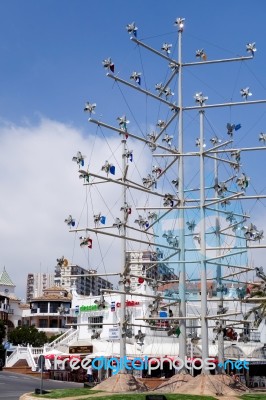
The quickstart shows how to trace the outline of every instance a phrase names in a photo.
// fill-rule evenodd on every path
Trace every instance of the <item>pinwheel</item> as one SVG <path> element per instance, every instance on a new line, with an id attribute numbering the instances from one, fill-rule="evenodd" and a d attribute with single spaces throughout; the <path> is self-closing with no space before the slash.
<path id="1" fill-rule="evenodd" d="M 163 200 L 164 200 L 163 204 L 165 207 L 168 206 L 173 207 L 174 203 L 174 196 L 172 194 L 168 193 L 166 195 L 165 193 Z"/>
<path id="2" fill-rule="evenodd" d="M 105 164 L 102 166 L 101 170 L 106 172 L 107 176 L 110 172 L 110 174 L 115 175 L 115 166 L 114 166 L 111 164 L 106 160 Z"/>
<path id="3" fill-rule="evenodd" d="M 137 84 L 141 85 L 141 73 L 135 72 L 135 71 L 131 74 L 130 79 L 134 80 Z"/>
<path id="4" fill-rule="evenodd" d="M 203 61 L 207 60 L 207 57 L 205 51 L 204 53 L 204 49 L 199 49 L 201 50 L 197 50 L 196 53 L 196 57 L 202 59 L 200 60 L 205 60 Z"/>
<path id="5" fill-rule="evenodd" d="M 149 173 L 147 177 L 142 179 L 143 185 L 144 186 L 148 188 L 152 187 L 157 188 L 157 182 L 155 177 L 150 174 Z"/>
<path id="6" fill-rule="evenodd" d="M 251 53 L 253 57 L 255 55 L 253 54 L 257 51 L 256 47 L 256 43 L 254 42 L 252 43 L 247 43 L 246 47 L 246 51 Z"/>
<path id="7" fill-rule="evenodd" d="M 133 34 L 136 38 L 137 36 L 137 32 L 138 28 L 136 27 L 135 22 L 130 23 L 132 24 L 127 24 L 126 28 L 129 34 Z"/>
<path id="8" fill-rule="evenodd" d="M 178 27 L 179 31 L 183 31 L 184 24 L 185 18 L 179 18 L 181 17 L 177 18 L 176 19 L 174 23 L 174 25 L 176 25 Z"/>
<path id="9" fill-rule="evenodd" d="M 247 87 L 245 88 L 240 90 L 240 93 L 242 97 L 243 97 L 246 101 L 248 97 L 251 96 L 252 96 L 252 94 L 249 89 L 249 87 Z"/>
<path id="10" fill-rule="evenodd" d="M 80 247 L 84 247 L 86 246 L 91 249 L 92 247 L 92 240 L 88 237 L 81 237 L 83 236 L 79 237 L 80 241 Z"/>
<path id="11" fill-rule="evenodd" d="M 264 133 L 260 133 L 259 137 L 259 141 L 263 142 L 264 146 L 266 142 L 266 134 Z"/>
<path id="12" fill-rule="evenodd" d="M 103 62 L 102 63 L 104 68 L 110 70 L 113 74 L 114 72 L 114 68 L 115 68 L 114 64 L 111 59 L 112 58 L 110 58 L 103 60 Z"/>
<path id="13" fill-rule="evenodd" d="M 196 226 L 195 220 L 191 220 L 193 221 L 187 221 L 186 223 L 189 231 L 193 232 Z"/>
<path id="14" fill-rule="evenodd" d="M 65 219 L 64 223 L 65 222 L 70 228 L 71 226 L 74 227 L 75 225 L 75 221 L 70 214 L 69 217 Z"/>
<path id="15" fill-rule="evenodd" d="M 96 103 L 90 104 L 92 103 L 86 102 L 84 110 L 85 112 L 89 112 L 91 115 L 92 113 L 95 114 Z"/>
<path id="16" fill-rule="evenodd" d="M 118 117 L 117 120 L 119 121 L 119 125 L 120 129 L 125 130 L 123 131 L 127 131 L 127 125 L 131 122 L 129 121 L 128 121 L 125 115 L 121 117 Z"/>
<path id="17" fill-rule="evenodd" d="M 249 177 L 248 177 L 243 173 L 238 177 L 236 182 L 239 187 L 244 190 L 248 187 L 250 179 Z"/>
<path id="18" fill-rule="evenodd" d="M 227 129 L 227 134 L 232 137 L 233 136 L 233 132 L 239 130 L 241 128 L 241 124 L 235 124 L 237 125 L 233 124 L 227 123 L 226 127 Z"/>
<path id="19" fill-rule="evenodd" d="M 99 300 L 95 300 L 94 303 L 95 304 L 97 305 L 99 310 L 105 309 L 106 307 L 106 302 L 104 298 L 103 294 L 101 294 Z"/>
<path id="20" fill-rule="evenodd" d="M 172 142 L 173 136 L 171 136 L 167 134 L 165 134 L 164 139 L 163 137 L 162 141 L 167 143 L 168 146 L 171 146 Z"/>
<path id="21" fill-rule="evenodd" d="M 76 156 L 74 156 L 72 157 L 72 161 L 76 162 L 79 166 L 80 168 L 80 166 L 84 166 L 84 160 L 86 157 L 85 155 L 81 155 L 83 154 L 79 151 L 78 151 Z"/>
<path id="22" fill-rule="evenodd" d="M 164 43 L 163 44 L 161 50 L 165 51 L 168 55 L 171 53 L 172 44 Z"/>
<path id="23" fill-rule="evenodd" d="M 138 219 L 137 218 L 134 222 L 138 224 L 141 229 L 144 229 L 149 227 L 149 222 L 146 220 L 140 215 L 139 214 Z"/>
<path id="24" fill-rule="evenodd" d="M 92 332 L 91 339 L 96 339 L 100 338 L 100 332 L 94 329 L 92 329 Z"/>
<path id="25" fill-rule="evenodd" d="M 208 101 L 208 97 L 207 96 L 203 96 L 203 93 L 201 92 L 199 92 L 195 94 L 194 98 L 196 102 L 197 103 L 199 103 L 202 107 L 207 99 Z"/>

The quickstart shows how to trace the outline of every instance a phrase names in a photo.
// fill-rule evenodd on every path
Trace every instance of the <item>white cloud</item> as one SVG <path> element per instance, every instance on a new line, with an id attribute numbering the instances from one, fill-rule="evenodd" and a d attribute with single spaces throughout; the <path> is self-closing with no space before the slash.
<path id="1" fill-rule="evenodd" d="M 26 276 L 28 272 L 48 271 L 52 271 L 55 263 L 56 256 L 70 247 L 70 240 L 64 234 L 64 214 L 74 200 L 76 191 L 79 190 L 79 182 L 74 179 L 74 169 L 71 162 L 72 154 L 76 146 L 82 146 L 85 141 L 80 132 L 69 126 L 43 119 L 37 126 L 16 126 L 8 123 L 1 127 L 0 132 L 1 141 L 0 148 L 1 187 L 0 208 L 0 215 L 1 267 L 5 266 L 11 278 L 17 286 L 16 292 L 20 297 L 25 297 L 25 290 Z"/>
<path id="2" fill-rule="evenodd" d="M 79 227 L 85 227 L 87 223 L 93 227 L 92 214 L 101 212 L 107 216 L 107 225 L 112 225 L 115 217 L 120 216 L 121 198 L 121 185 L 115 188 L 109 184 L 100 184 L 101 194 L 95 184 L 87 191 L 88 195 L 86 200 L 86 190 L 83 186 L 83 181 L 78 178 L 78 166 L 71 160 L 79 149 L 86 156 L 84 169 L 89 164 L 89 170 L 102 175 L 101 168 L 110 153 L 110 149 L 116 149 L 109 160 L 115 164 L 121 159 L 120 137 L 108 137 L 108 143 L 102 136 L 96 138 L 94 134 L 85 134 L 70 126 L 46 119 L 41 119 L 37 125 L 30 125 L 18 126 L 8 123 L 2 124 L 0 131 L 0 162 L 1 174 L 0 182 L 1 186 L 0 207 L 0 240 L 1 246 L 0 255 L 1 269 L 5 266 L 8 273 L 16 286 L 16 295 L 25 298 L 27 272 L 53 272 L 57 258 L 63 255 L 71 261 L 85 267 L 100 266 L 98 270 L 119 270 L 121 265 L 121 259 L 119 255 L 120 245 L 115 245 L 112 238 L 103 237 L 99 242 L 93 233 L 93 250 L 87 250 L 80 249 L 78 237 L 85 233 L 74 234 L 68 233 L 68 228 L 64 220 L 70 213 L 79 223 Z M 148 162 L 144 159 L 138 160 L 139 166 Z M 116 172 L 119 178 L 119 166 Z M 88 127 L 94 132 L 95 128 Z M 101 264 L 101 257 L 105 258 Z"/>
<path id="3" fill-rule="evenodd" d="M 86 232 L 70 233 L 64 221 L 70 213 L 76 220 L 79 227 L 94 227 L 92 215 L 100 212 L 107 217 L 106 226 L 112 225 L 116 217 L 121 217 L 120 207 L 123 203 L 122 187 L 104 183 L 83 187 L 83 181 L 79 179 L 78 166 L 71 160 L 78 150 L 86 155 L 84 170 L 89 166 L 89 171 L 104 176 L 101 167 L 107 159 L 116 166 L 116 176 L 109 176 L 116 180 L 121 176 L 119 164 L 121 160 L 121 137 L 108 133 L 108 141 L 103 137 L 101 129 L 88 125 L 88 133 L 81 132 L 74 127 L 46 119 L 41 119 L 37 125 L 26 124 L 19 126 L 2 122 L 0 129 L 0 183 L 1 187 L 0 204 L 0 272 L 4 266 L 16 286 L 16 294 L 25 299 L 27 272 L 53 272 L 57 258 L 63 255 L 72 262 L 87 268 L 98 268 L 99 272 L 116 272 L 121 269 L 122 259 L 120 254 L 121 242 L 105 236 L 89 233 L 93 241 L 93 250 L 80 249 L 78 236 L 85 236 Z M 129 139 L 127 148 L 134 151 L 134 161 L 130 166 L 128 177 L 141 183 L 141 179 L 151 172 L 152 163 L 149 155 L 151 151 L 143 152 L 143 144 L 136 144 Z M 151 205 L 147 196 L 141 197 L 139 193 L 133 198 L 129 191 L 128 202 L 132 207 Z M 130 216 L 130 225 L 138 228 L 134 221 L 138 214 L 145 215 L 143 209 Z M 259 265 L 263 265 L 263 250 L 259 250 L 259 255 L 253 258 Z M 129 250 L 137 250 L 137 244 L 128 243 Z M 254 222 L 261 229 L 266 229 L 255 218 Z M 265 222 L 265 216 L 263 212 L 257 219 Z M 135 237 L 137 233 L 128 231 L 129 236 Z M 167 183 L 159 182 L 160 186 L 167 188 Z M 142 238 L 147 241 L 147 236 L 143 234 Z"/>

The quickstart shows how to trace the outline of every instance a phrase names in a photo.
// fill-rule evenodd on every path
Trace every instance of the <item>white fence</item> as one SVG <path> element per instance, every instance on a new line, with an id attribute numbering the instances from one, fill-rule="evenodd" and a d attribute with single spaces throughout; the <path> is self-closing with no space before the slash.
<path id="1" fill-rule="evenodd" d="M 29 368 L 30 366 L 33 372 L 37 370 L 37 365 L 39 356 L 44 353 L 43 352 L 43 348 L 41 347 L 34 347 L 30 346 L 24 347 L 18 345 L 11 355 L 6 358 L 6 361 L 5 366 L 8 367 L 12 367 L 20 360 L 26 360 L 28 364 Z"/>

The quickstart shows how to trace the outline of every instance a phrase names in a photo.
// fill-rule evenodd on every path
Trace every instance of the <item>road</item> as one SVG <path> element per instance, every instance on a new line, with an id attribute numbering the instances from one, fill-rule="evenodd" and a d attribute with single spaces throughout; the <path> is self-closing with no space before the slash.
<path id="1" fill-rule="evenodd" d="M 0 374 L 0 399 L 11 400 L 18 400 L 22 394 L 29 392 L 34 392 L 36 388 L 40 388 L 40 384 L 41 382 L 39 378 L 32 377 L 27 375 L 18 374 L 5 371 L 1 371 Z M 46 390 L 60 388 L 64 388 L 68 387 L 71 388 L 79 387 L 83 387 L 83 383 L 64 382 L 60 381 L 48 380 L 43 380 L 43 389 Z"/>

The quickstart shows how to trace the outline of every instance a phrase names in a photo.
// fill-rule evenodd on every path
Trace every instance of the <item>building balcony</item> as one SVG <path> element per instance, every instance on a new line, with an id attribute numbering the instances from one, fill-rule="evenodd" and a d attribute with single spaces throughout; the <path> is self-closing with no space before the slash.
<path id="1" fill-rule="evenodd" d="M 4 312 L 8 313 L 9 311 L 9 304 L 5 304 L 3 303 L 1 304 L 0 305 L 0 311 L 3 312 Z"/>
<path id="2" fill-rule="evenodd" d="M 59 333 L 58 334 L 62 332 L 62 331 L 66 331 L 70 328 L 67 326 L 65 327 L 61 327 L 51 328 L 45 327 L 47 328 L 40 328 L 39 326 L 38 330 L 42 332 L 55 334 Z"/>
<path id="3" fill-rule="evenodd" d="M 56 316 L 66 316 L 70 315 L 70 308 L 68 308 L 61 310 L 55 309 L 57 310 L 40 310 L 40 308 L 33 308 L 29 311 L 31 311 L 31 314 L 39 315 Z"/>

